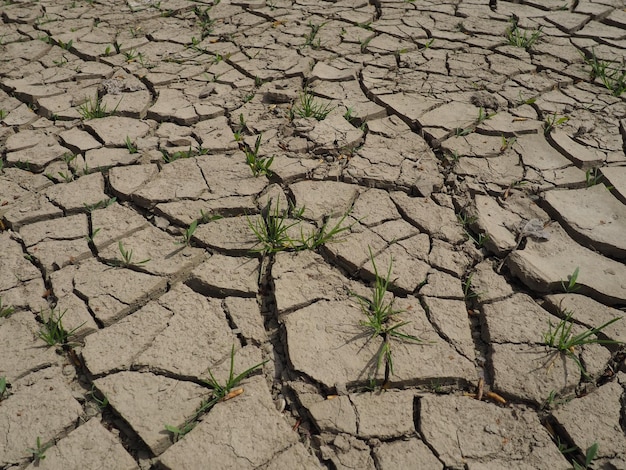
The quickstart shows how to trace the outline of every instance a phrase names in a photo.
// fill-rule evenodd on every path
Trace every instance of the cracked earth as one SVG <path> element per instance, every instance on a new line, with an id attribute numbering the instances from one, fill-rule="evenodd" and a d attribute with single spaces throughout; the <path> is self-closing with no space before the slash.
<path id="1" fill-rule="evenodd" d="M 626 369 L 624 365 L 626 286 L 626 101 L 626 6 L 623 0 L 337 0 L 114 0 L 4 0 L 0 8 L 0 342 L 0 377 L 7 385 L 0 395 L 0 469 L 62 469 L 499 469 L 572 468 L 595 443 L 594 468 L 626 469 Z M 390 325 L 421 342 L 375 333 L 363 326 L 373 287 L 389 274 L 385 302 L 394 301 Z M 255 233 L 282 222 L 292 240 L 339 232 L 304 250 L 289 241 L 265 252 Z M 589 338 L 602 341 L 559 349 L 546 344 L 546 334 L 560 325 L 571 329 L 564 339 L 606 325 Z M 227 382 L 233 349 L 235 375 L 257 365 L 224 400 L 215 402 L 208 381 Z M 40 332 L 61 315 L 66 340 L 49 347 Z M 384 359 L 389 345 L 393 367 Z"/>

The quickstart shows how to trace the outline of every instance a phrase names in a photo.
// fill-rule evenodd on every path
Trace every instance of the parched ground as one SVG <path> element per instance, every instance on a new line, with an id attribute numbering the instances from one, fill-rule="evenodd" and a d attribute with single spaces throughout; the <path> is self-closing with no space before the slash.
<path id="1" fill-rule="evenodd" d="M 626 285 L 626 70 L 626 3 L 622 0 L 220 0 L 3 0 L 0 15 L 0 469 L 90 469 L 566 469 L 593 457 L 593 468 L 626 469 L 626 371 L 624 364 Z"/>

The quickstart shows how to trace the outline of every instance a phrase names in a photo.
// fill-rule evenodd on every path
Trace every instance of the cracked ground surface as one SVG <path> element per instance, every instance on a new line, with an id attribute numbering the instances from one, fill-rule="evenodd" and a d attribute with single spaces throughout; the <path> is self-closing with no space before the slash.
<path id="1" fill-rule="evenodd" d="M 596 444 L 594 468 L 626 469 L 626 378 L 622 343 L 626 336 L 626 296 L 626 102 L 626 6 L 623 0 L 338 0 L 127 0 L 4 0 L 0 6 L 0 332 L 0 468 L 87 469 L 499 469 L 572 468 Z M 363 325 L 376 285 L 388 291 L 380 301 L 394 310 L 384 327 L 420 340 L 375 332 Z M 227 383 L 233 350 L 235 374 L 254 368 L 222 401 L 209 382 Z M 590 331 L 604 344 L 549 346 L 549 331 L 567 339 Z M 68 339 L 50 347 L 40 333 L 60 318 Z M 278 228 L 278 240 L 264 245 L 256 236 Z"/>

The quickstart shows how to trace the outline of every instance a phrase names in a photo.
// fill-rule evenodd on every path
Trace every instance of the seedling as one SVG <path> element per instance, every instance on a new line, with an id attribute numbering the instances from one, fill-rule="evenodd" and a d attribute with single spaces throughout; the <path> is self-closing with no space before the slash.
<path id="1" fill-rule="evenodd" d="M 130 50 L 123 53 L 124 57 L 125 57 L 127 62 L 131 62 L 132 61 L 136 58 L 138 54 L 136 50 L 134 49 L 130 49 Z"/>
<path id="2" fill-rule="evenodd" d="M 46 450 L 53 446 L 51 442 L 42 446 L 41 441 L 39 435 L 36 439 L 36 447 L 27 449 L 27 452 L 31 453 L 33 458 L 33 462 L 37 463 L 38 462 L 45 459 L 45 454 Z"/>
<path id="3" fill-rule="evenodd" d="M 569 117 L 565 116 L 558 118 L 556 112 L 552 115 L 547 116 L 544 122 L 544 135 L 549 135 L 554 128 L 563 124 L 569 120 Z"/>
<path id="4" fill-rule="evenodd" d="M 195 413 L 193 417 L 186 421 L 181 428 L 165 424 L 165 429 L 173 434 L 175 441 L 179 439 L 194 428 L 197 421 L 202 414 L 209 410 L 218 403 L 235 397 L 243 393 L 243 389 L 232 390 L 243 380 L 256 370 L 268 362 L 268 359 L 251 367 L 236 376 L 234 373 L 234 365 L 235 347 L 233 343 L 230 358 L 230 363 L 229 376 L 227 381 L 224 385 L 220 385 L 209 368 L 208 372 L 211 379 L 202 381 L 212 389 L 212 396 L 201 405 Z"/>
<path id="5" fill-rule="evenodd" d="M 1 376 L 3 377 L 0 377 L 0 401 L 1 401 L 9 395 L 8 386 L 5 376 Z"/>
<path id="6" fill-rule="evenodd" d="M 479 299 L 483 293 L 475 291 L 473 287 L 472 280 L 474 274 L 470 274 L 462 284 L 463 288 L 464 298 L 466 302 L 472 299 Z"/>
<path id="7" fill-rule="evenodd" d="M 369 341 L 377 337 L 381 337 L 383 341 L 378 352 L 375 375 L 377 375 L 383 363 L 385 368 L 383 388 L 389 383 L 390 375 L 393 375 L 393 365 L 391 343 L 392 338 L 423 345 L 424 341 L 412 335 L 399 331 L 403 327 L 411 322 L 405 321 L 396 321 L 395 317 L 404 311 L 394 309 L 394 300 L 385 300 L 391 277 L 393 259 L 390 259 L 388 270 L 385 277 L 380 276 L 374 260 L 374 256 L 370 246 L 369 253 L 374 271 L 375 281 L 372 294 L 372 300 L 353 292 L 351 295 L 357 298 L 367 319 L 359 323 L 369 331 Z"/>
<path id="8" fill-rule="evenodd" d="M 84 103 L 79 106 L 78 111 L 84 119 L 88 120 L 92 119 L 101 118 L 105 117 L 113 113 L 107 113 L 106 106 L 102 104 L 101 98 L 97 97 L 95 101 L 90 98 Z"/>
<path id="9" fill-rule="evenodd" d="M 246 162 L 250 168 L 254 176 L 264 175 L 271 176 L 272 174 L 270 167 L 274 161 L 274 156 L 270 157 L 259 156 L 260 144 L 261 144 L 262 134 L 259 134 L 256 139 L 254 149 L 251 149 L 247 144 L 243 148 L 246 158 Z"/>
<path id="10" fill-rule="evenodd" d="M 264 255 L 272 254 L 281 251 L 296 249 L 295 242 L 288 234 L 289 229 L 299 224 L 299 220 L 291 222 L 287 221 L 288 214 L 285 212 L 281 215 L 278 202 L 273 212 L 270 205 L 268 213 L 263 220 L 257 219 L 254 225 L 248 217 L 248 224 L 261 245 L 261 248 L 254 250 Z"/>
<path id="11" fill-rule="evenodd" d="M 170 163 L 176 160 L 184 158 L 188 158 L 193 157 L 194 153 L 190 145 L 189 150 L 183 151 L 178 151 L 170 153 L 165 149 L 161 149 L 162 156 L 165 163 Z"/>
<path id="12" fill-rule="evenodd" d="M 598 447 L 599 447 L 597 442 L 594 442 L 586 451 L 585 456 L 585 460 L 584 464 L 580 464 L 574 460 L 573 462 L 573 470 L 586 470 L 592 468 L 592 462 L 597 456 L 598 451 Z"/>
<path id="13" fill-rule="evenodd" d="M 75 177 L 71 174 L 73 173 L 65 172 L 58 172 L 58 175 L 67 183 L 72 182 L 74 178 Z"/>
<path id="14" fill-rule="evenodd" d="M 607 89 L 611 91 L 614 96 L 619 96 L 626 91 L 626 72 L 624 69 L 624 63 L 616 67 L 611 63 L 607 61 L 599 60 L 595 54 L 595 51 L 592 50 L 591 58 L 585 59 L 585 62 L 591 67 L 590 76 L 592 81 L 598 78 Z"/>
<path id="15" fill-rule="evenodd" d="M 357 118 L 356 113 L 353 108 L 349 107 L 350 108 L 347 108 L 345 113 L 344 114 L 344 119 L 345 119 L 352 124 L 354 124 L 354 122 Z"/>
<path id="16" fill-rule="evenodd" d="M 512 148 L 515 143 L 516 143 L 517 139 L 516 137 L 512 137 L 508 138 L 503 135 L 502 134 L 501 139 L 502 143 L 500 148 L 500 152 L 504 152 L 508 149 Z"/>
<path id="17" fill-rule="evenodd" d="M 105 409 L 109 404 L 109 402 L 108 398 L 104 395 L 100 394 L 93 384 L 91 389 L 88 393 L 93 400 L 97 405 L 100 410 L 101 411 Z"/>
<path id="18" fill-rule="evenodd" d="M 110 198 L 104 199 L 99 201 L 94 204 L 89 205 L 87 204 L 83 204 L 85 208 L 88 212 L 93 212 L 94 210 L 106 208 L 115 203 L 116 201 L 116 197 L 112 197 L 114 198 Z"/>
<path id="19" fill-rule="evenodd" d="M 490 113 L 486 112 L 484 108 L 480 106 L 477 121 L 477 125 L 479 125 L 486 120 L 487 120 L 496 115 L 498 113 Z"/>
<path id="20" fill-rule="evenodd" d="M 561 320 L 555 327 L 549 319 L 548 331 L 544 333 L 544 343 L 548 346 L 556 349 L 558 353 L 562 353 L 571 358 L 576 364 L 585 378 L 590 378 L 575 352 L 575 348 L 588 344 L 599 344 L 603 345 L 614 344 L 623 344 L 619 341 L 599 339 L 596 335 L 607 327 L 621 319 L 621 317 L 615 317 L 597 328 L 590 328 L 579 334 L 573 336 L 572 331 L 574 324 L 573 313 L 568 311 L 564 311 L 565 316 Z M 557 358 L 555 357 L 550 364 Z"/>
<path id="21" fill-rule="evenodd" d="M 334 108 L 331 108 L 330 103 L 321 103 L 315 100 L 314 95 L 307 90 L 300 95 L 299 104 L 292 109 L 293 115 L 304 118 L 312 117 L 319 121 L 324 120 L 327 116 Z"/>
<path id="22" fill-rule="evenodd" d="M 479 233 L 477 237 L 472 236 L 468 232 L 468 235 L 470 239 L 478 248 L 482 248 L 490 239 L 489 235 L 485 233 Z"/>
<path id="23" fill-rule="evenodd" d="M 315 39 L 320 29 L 327 23 L 322 23 L 318 25 L 314 24 L 309 20 L 308 25 L 309 29 L 310 27 L 310 32 L 304 35 L 305 39 L 305 44 L 304 42 L 303 48 L 309 46 L 314 49 L 319 49 L 321 46 L 321 42 L 319 38 Z"/>
<path id="24" fill-rule="evenodd" d="M 471 134 L 474 130 L 475 129 L 470 127 L 468 128 L 456 128 L 455 131 L 455 136 L 458 137 L 462 137 Z"/>
<path id="25" fill-rule="evenodd" d="M 128 150 L 130 154 L 134 154 L 138 152 L 138 149 L 136 145 L 131 140 L 129 136 L 126 136 L 125 143 Z"/>
<path id="26" fill-rule="evenodd" d="M 603 176 L 599 169 L 600 168 L 591 168 L 586 171 L 585 175 L 586 185 L 588 187 L 594 186 L 598 184 L 602 181 Z"/>
<path id="27" fill-rule="evenodd" d="M 200 217 L 199 221 L 202 223 L 207 223 L 214 220 L 218 220 L 223 218 L 223 216 L 219 215 L 210 215 L 207 213 L 205 213 L 201 208 L 200 213 Z"/>
<path id="28" fill-rule="evenodd" d="M 197 23 L 201 30 L 201 34 L 202 40 L 213 32 L 213 27 L 216 21 L 210 17 L 209 13 L 211 6 L 207 7 L 203 9 L 198 6 L 194 7 L 194 12 L 197 17 Z"/>
<path id="29" fill-rule="evenodd" d="M 191 246 L 191 240 L 194 233 L 196 229 L 198 224 L 198 220 L 194 220 L 185 231 L 183 234 L 183 240 L 176 243 L 187 246 Z"/>
<path id="30" fill-rule="evenodd" d="M 523 97 L 521 90 L 519 93 L 519 99 L 518 104 L 521 105 L 525 104 L 527 105 L 531 105 L 535 103 L 536 102 L 536 98 L 535 97 L 527 98 L 527 99 Z"/>
<path id="31" fill-rule="evenodd" d="M 510 25 L 505 32 L 505 36 L 510 45 L 528 50 L 538 41 L 542 33 L 542 29 L 541 25 L 538 29 L 530 31 L 522 30 L 518 27 L 518 19 L 514 15 L 509 21 Z"/>
<path id="32" fill-rule="evenodd" d="M 570 293 L 578 291 L 580 287 L 577 283 L 577 279 L 579 272 L 579 267 L 576 267 L 572 274 L 567 276 L 567 282 L 562 280 L 561 283 L 563 289 L 565 293 Z"/>
<path id="33" fill-rule="evenodd" d="M 86 236 L 86 241 L 87 239 L 88 244 L 93 244 L 95 236 L 98 234 L 101 229 L 102 228 L 95 228 L 91 233 L 91 234 Z"/>
<path id="34" fill-rule="evenodd" d="M 436 39 L 432 38 L 427 41 L 426 41 L 424 45 L 420 51 L 422 51 L 428 49 L 434 44 L 435 40 Z"/>
<path id="35" fill-rule="evenodd" d="M 249 226 L 263 247 L 254 251 L 265 255 L 275 253 L 281 251 L 291 251 L 314 250 L 336 238 L 341 233 L 350 229 L 351 225 L 345 226 L 343 225 L 348 213 L 344 214 L 335 225 L 330 229 L 328 225 L 330 218 L 326 218 L 322 226 L 319 230 L 315 230 L 305 236 L 301 229 L 300 238 L 292 238 L 289 234 L 290 229 L 300 224 L 304 208 L 298 210 L 292 215 L 297 220 L 290 222 L 287 221 L 288 214 L 285 211 L 281 216 L 278 204 L 277 203 L 274 212 L 267 215 L 264 220 L 258 221 L 254 224 L 248 219 Z M 271 206 L 268 210 L 271 212 Z"/>
<path id="36" fill-rule="evenodd" d="M 301 237 L 301 242 L 300 249 L 306 249 L 313 250 L 333 240 L 341 233 L 350 229 L 352 225 L 344 226 L 343 224 L 348 214 L 346 212 L 332 228 L 328 228 L 328 224 L 331 218 L 326 218 L 320 230 L 312 233 L 307 238 Z"/>
<path id="37" fill-rule="evenodd" d="M 360 49 L 361 53 L 365 53 L 369 44 L 374 37 L 375 36 L 371 36 L 361 41 L 360 42 Z"/>
<path id="38" fill-rule="evenodd" d="M 59 47 L 60 47 L 65 50 L 70 50 L 73 44 L 73 40 L 69 40 L 69 41 L 64 43 L 62 40 L 58 40 L 57 42 Z"/>
<path id="39" fill-rule="evenodd" d="M 150 261 L 150 258 L 141 261 L 135 262 L 132 261 L 133 255 L 133 249 L 126 250 L 123 245 L 122 241 L 119 241 L 118 246 L 120 253 L 122 257 L 121 265 L 125 267 L 143 265 Z"/>
<path id="40" fill-rule="evenodd" d="M 4 306 L 1 295 L 0 297 L 0 318 L 6 318 L 10 316 L 15 310 L 16 309 L 12 306 L 8 305 Z"/>
<path id="41" fill-rule="evenodd" d="M 48 317 L 43 324 L 38 335 L 40 339 L 44 340 L 48 346 L 54 346 L 58 344 L 64 345 L 68 343 L 68 339 L 80 328 L 85 324 L 83 323 L 70 331 L 66 331 L 63 325 L 62 320 L 67 311 L 67 309 L 56 315 L 54 309 L 51 309 Z"/>

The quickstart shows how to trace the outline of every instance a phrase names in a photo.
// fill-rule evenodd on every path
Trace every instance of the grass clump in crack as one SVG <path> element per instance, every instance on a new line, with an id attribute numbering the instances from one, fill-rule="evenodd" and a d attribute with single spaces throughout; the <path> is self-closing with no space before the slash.
<path id="1" fill-rule="evenodd" d="M 270 157 L 260 156 L 259 154 L 262 136 L 260 133 L 255 140 L 254 150 L 247 145 L 243 145 L 242 147 L 246 157 L 246 162 L 255 177 L 262 175 L 272 176 L 272 172 L 270 168 L 274 160 L 274 156 Z"/>
<path id="2" fill-rule="evenodd" d="M 27 449 L 27 450 L 31 455 L 35 464 L 45 459 L 45 453 L 51 446 L 52 448 L 52 443 L 42 444 L 39 435 L 36 439 L 36 447 Z"/>
<path id="3" fill-rule="evenodd" d="M 116 112 L 118 105 L 110 112 L 107 111 L 107 107 L 102 103 L 102 99 L 100 97 L 96 97 L 94 101 L 89 97 L 83 104 L 79 106 L 78 111 L 81 116 L 86 120 L 101 118 L 114 114 Z"/>
<path id="4" fill-rule="evenodd" d="M 295 116 L 303 118 L 307 118 L 312 117 L 319 121 L 324 120 L 334 108 L 328 103 L 324 103 L 317 101 L 314 95 L 310 91 L 306 90 L 300 95 L 298 104 L 292 108 L 292 116 Z"/>
<path id="5" fill-rule="evenodd" d="M 614 96 L 618 97 L 626 91 L 626 73 L 624 61 L 619 65 L 615 65 L 610 62 L 598 59 L 598 58 L 593 50 L 590 58 L 585 58 L 585 63 L 591 67 L 590 74 L 591 80 L 599 79 L 602 83 Z"/>
<path id="6" fill-rule="evenodd" d="M 79 329 L 84 325 L 84 323 L 68 331 L 67 331 L 63 325 L 63 318 L 67 312 L 67 310 L 57 313 L 52 309 L 41 327 L 38 337 L 44 341 L 48 346 L 63 345 L 68 345 L 68 339 Z"/>
<path id="7" fill-rule="evenodd" d="M 519 28 L 519 19 L 517 16 L 513 15 L 509 21 L 510 25 L 505 32 L 505 37 L 510 45 L 528 50 L 540 39 L 542 33 L 542 29 L 541 25 L 538 29 L 530 31 L 523 30 Z"/>
<path id="8" fill-rule="evenodd" d="M 244 392 L 243 388 L 236 388 L 242 380 L 246 378 L 256 370 L 268 362 L 268 359 L 251 367 L 236 376 L 234 372 L 234 364 L 235 348 L 233 344 L 231 351 L 229 375 L 225 384 L 221 385 L 217 380 L 209 368 L 210 379 L 203 381 L 205 385 L 212 389 L 212 395 L 206 400 L 202 404 L 190 419 L 189 419 L 180 427 L 166 424 L 164 428 L 172 434 L 174 441 L 177 441 L 194 428 L 201 415 L 208 411 L 219 402 L 226 401 L 236 397 Z"/>
<path id="9" fill-rule="evenodd" d="M 582 332 L 574 335 L 572 331 L 575 324 L 573 317 L 573 313 L 569 311 L 560 310 L 564 316 L 559 323 L 555 325 L 550 321 L 548 323 L 548 329 L 544 334 L 543 339 L 545 344 L 550 347 L 556 349 L 555 356 L 548 362 L 548 369 L 556 359 L 559 354 L 563 354 L 573 360 L 579 368 L 585 379 L 591 378 L 576 353 L 576 347 L 584 346 L 588 344 L 617 345 L 624 344 L 618 341 L 598 338 L 597 334 L 623 317 L 616 317 L 597 327 L 593 328 L 589 328 Z"/>
<path id="10" fill-rule="evenodd" d="M 118 247 L 122 260 L 117 262 L 118 266 L 126 267 L 143 265 L 147 263 L 151 260 L 150 258 L 139 261 L 133 261 L 133 249 L 126 249 L 121 241 L 118 242 Z"/>
<path id="11" fill-rule="evenodd" d="M 296 230 L 290 229 L 302 224 L 301 218 L 304 208 L 297 210 L 281 211 L 278 203 L 272 208 L 271 201 L 267 207 L 267 212 L 263 219 L 258 219 L 253 223 L 248 217 L 248 225 L 258 240 L 261 247 L 253 251 L 266 255 L 272 254 L 282 251 L 294 251 L 313 250 L 333 240 L 341 233 L 350 229 L 352 225 L 343 225 L 349 213 L 344 214 L 333 226 L 330 217 L 325 218 L 321 227 L 317 230 L 312 230 L 306 236 L 301 228 L 299 238 L 292 235 Z M 291 211 L 293 219 L 288 217 Z"/>
<path id="12" fill-rule="evenodd" d="M 377 375 L 384 362 L 384 380 L 382 386 L 386 387 L 393 372 L 393 363 L 391 342 L 392 338 L 402 341 L 422 344 L 426 342 L 415 336 L 402 332 L 400 329 L 411 322 L 396 320 L 397 316 L 404 312 L 393 308 L 395 299 L 387 300 L 386 296 L 391 278 L 393 259 L 390 259 L 389 266 L 385 277 L 381 276 L 378 271 L 371 248 L 369 248 L 370 259 L 374 270 L 375 280 L 371 299 L 354 293 L 351 294 L 357 298 L 367 319 L 360 322 L 361 326 L 365 327 L 369 333 L 369 341 L 377 337 L 381 337 L 383 341 L 378 352 L 375 375 Z"/>

